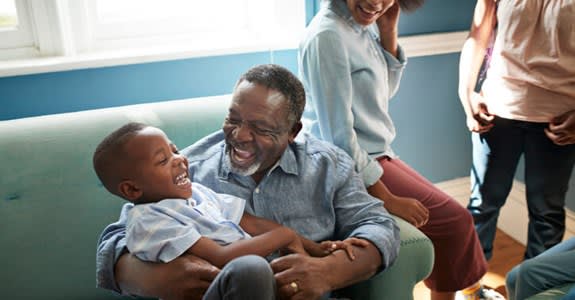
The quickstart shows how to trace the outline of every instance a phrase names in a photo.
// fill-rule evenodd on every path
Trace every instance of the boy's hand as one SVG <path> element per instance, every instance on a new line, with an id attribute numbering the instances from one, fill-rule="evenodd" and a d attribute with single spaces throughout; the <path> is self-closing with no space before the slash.
<path id="1" fill-rule="evenodd" d="M 293 234 L 294 237 L 291 243 L 279 251 L 281 256 L 293 253 L 308 255 L 308 252 L 305 250 L 304 245 L 302 241 L 299 236 L 294 232 L 290 230 Z"/>
<path id="2" fill-rule="evenodd" d="M 358 238 L 351 237 L 346 239 L 342 241 L 324 241 L 320 243 L 320 247 L 325 251 L 326 255 L 340 249 L 345 251 L 352 262 L 355 258 L 355 255 L 353 251 L 353 246 L 364 247 L 368 246 L 370 242 L 366 240 Z"/>

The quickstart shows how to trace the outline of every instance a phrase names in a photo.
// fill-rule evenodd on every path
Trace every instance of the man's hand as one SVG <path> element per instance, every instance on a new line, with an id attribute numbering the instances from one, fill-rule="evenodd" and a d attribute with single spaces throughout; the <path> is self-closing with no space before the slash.
<path id="1" fill-rule="evenodd" d="M 141 261 L 134 256 L 129 254 L 124 254 L 117 263 L 116 268 L 116 276 L 122 290 L 127 293 L 143 296 L 147 296 L 158 297 L 164 300 L 201 300 L 208 287 L 218 274 L 220 270 L 203 259 L 190 255 L 183 255 L 168 263 L 153 263 Z"/>
<path id="2" fill-rule="evenodd" d="M 374 275 L 381 266 L 382 262 L 380 252 L 370 241 L 367 246 L 354 246 L 355 259 L 352 262 L 344 251 L 336 251 L 329 255 L 321 258 L 317 257 L 306 256 L 299 254 L 293 254 L 274 259 L 270 264 L 274 272 L 278 290 L 279 299 L 302 300 L 313 300 L 318 299 L 330 291 L 342 288 L 369 278 Z"/>
<path id="3" fill-rule="evenodd" d="M 276 259 L 271 262 L 271 266 L 275 274 L 280 299 L 303 300 L 311 300 L 318 299 L 324 294 L 330 291 L 331 287 L 327 278 L 330 274 L 324 262 L 321 258 L 316 258 L 299 254 L 291 254 Z"/>
<path id="4" fill-rule="evenodd" d="M 164 300 L 199 300 L 201 299 L 211 283 L 216 277 L 220 270 L 206 261 L 193 255 L 184 255 L 171 262 L 177 264 L 165 270 L 162 276 L 165 280 L 163 290 L 165 294 L 159 297 Z"/>
<path id="5" fill-rule="evenodd" d="M 549 127 L 544 130 L 548 138 L 556 144 L 562 146 L 564 145 L 575 144 L 575 110 L 571 110 L 550 120 Z"/>

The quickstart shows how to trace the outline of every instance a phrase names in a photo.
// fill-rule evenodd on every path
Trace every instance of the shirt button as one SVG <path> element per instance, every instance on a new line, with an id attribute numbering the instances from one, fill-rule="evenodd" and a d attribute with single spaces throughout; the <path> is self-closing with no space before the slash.
<path id="1" fill-rule="evenodd" d="M 255 194 L 256 192 L 258 194 L 260 191 L 259 187 L 258 189 L 257 187 L 255 190 Z"/>

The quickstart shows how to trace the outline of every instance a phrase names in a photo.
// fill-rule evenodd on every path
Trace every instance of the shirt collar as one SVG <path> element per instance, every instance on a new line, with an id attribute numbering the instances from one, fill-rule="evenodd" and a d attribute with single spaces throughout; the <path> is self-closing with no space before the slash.
<path id="1" fill-rule="evenodd" d="M 367 26 L 364 26 L 357 23 L 353 17 L 349 9 L 345 0 L 330 0 L 328 4 L 328 8 L 347 22 L 349 26 L 353 28 L 358 33 L 363 31 L 367 29 Z"/>
<path id="2" fill-rule="evenodd" d="M 279 167 L 287 174 L 299 175 L 298 166 L 294 149 L 292 149 L 292 143 L 286 149 L 283 154 L 277 162 L 270 169 L 266 175 L 267 176 L 274 170 Z M 224 143 L 222 146 L 221 150 L 220 165 L 218 173 L 219 177 L 228 181 L 230 174 L 234 174 L 229 163 L 229 160 L 226 159 L 226 152 L 228 146 Z"/>

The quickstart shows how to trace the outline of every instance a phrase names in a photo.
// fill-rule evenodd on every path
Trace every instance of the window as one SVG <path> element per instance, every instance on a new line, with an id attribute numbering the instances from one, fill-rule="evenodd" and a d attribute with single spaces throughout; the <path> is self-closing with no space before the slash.
<path id="1" fill-rule="evenodd" d="M 174 0 L 0 0 L 0 60 L 5 64 L 9 60 L 36 57 L 57 57 L 66 60 L 97 56 L 124 57 L 133 63 L 135 57 L 164 53 L 178 53 L 180 59 L 185 52 L 185 57 L 291 48 L 296 48 L 298 37 L 305 27 L 305 0 L 224 0 L 214 1 Z"/>
<path id="2" fill-rule="evenodd" d="M 29 21 L 29 11 L 23 2 L 14 0 L 0 0 L 0 51 L 2 51 L 7 58 L 17 57 L 23 55 L 34 55 L 32 49 L 34 42 L 32 32 Z"/>
<path id="3" fill-rule="evenodd" d="M 0 1 L 0 30 L 5 31 L 9 30 L 13 30 L 17 27 L 18 23 L 18 19 L 16 7 L 14 1 Z"/>
<path id="4" fill-rule="evenodd" d="M 305 0 L 296 1 L 292 0 L 225 0 L 215 1 L 165 0 L 100 0 L 87 2 L 88 22 L 87 30 L 93 38 L 82 45 L 82 50 L 102 50 L 144 46 L 155 47 L 167 44 L 178 44 L 192 50 L 256 47 L 279 45 L 287 41 L 295 48 L 298 35 L 305 27 Z"/>

